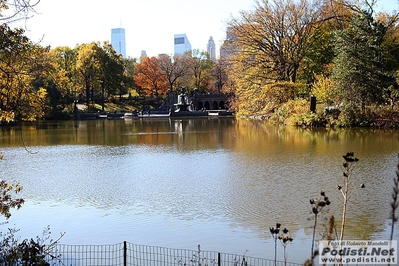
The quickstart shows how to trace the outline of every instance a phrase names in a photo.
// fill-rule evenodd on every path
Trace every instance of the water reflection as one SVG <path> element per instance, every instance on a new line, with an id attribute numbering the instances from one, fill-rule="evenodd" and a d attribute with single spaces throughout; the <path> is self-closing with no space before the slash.
<path id="1" fill-rule="evenodd" d="M 356 184 L 366 183 L 366 188 L 353 195 L 348 211 L 347 239 L 381 239 L 386 236 L 389 212 L 389 204 L 399 147 L 399 134 L 395 131 L 361 130 L 357 129 L 343 130 L 310 130 L 275 126 L 255 120 L 213 119 L 109 120 L 50 122 L 25 125 L 19 128 L 1 128 L 0 148 L 5 157 L 2 163 L 1 174 L 11 180 L 18 178 L 25 187 L 23 194 L 29 201 L 40 203 L 50 202 L 51 207 L 44 212 L 66 209 L 78 222 L 85 223 L 88 215 L 95 216 L 98 209 L 103 213 L 99 219 L 90 221 L 90 228 L 65 227 L 65 231 L 79 231 L 82 236 L 88 231 L 102 228 L 111 216 L 114 229 L 122 234 L 114 237 L 124 240 L 134 234 L 134 242 L 145 244 L 146 239 L 137 239 L 137 231 L 120 229 L 133 220 L 145 227 L 158 226 L 147 230 L 161 230 L 158 241 L 169 231 L 178 242 L 187 237 L 188 228 L 211 228 L 200 233 L 201 237 L 222 246 L 230 246 L 237 233 L 237 242 L 247 239 L 248 250 L 259 249 L 259 243 L 270 241 L 269 227 L 279 222 L 293 231 L 295 251 L 303 249 L 299 243 L 309 240 L 312 214 L 309 199 L 318 197 L 321 190 L 325 190 L 332 203 L 326 216 L 335 215 L 338 225 L 341 211 L 342 197 L 336 187 L 342 175 L 342 155 L 352 150 L 360 160 L 355 169 L 354 180 Z M 57 217 L 45 216 L 46 224 L 57 224 Z M 23 147 L 22 140 L 28 148 L 39 153 L 30 155 Z M 102 245 L 103 238 L 96 239 L 91 236 L 90 240 Z M 169 222 L 153 221 L 154 216 Z M 19 222 L 30 219 L 18 216 Z M 301 257 L 298 262 L 307 257 L 290 251 Z M 193 243 L 189 248 L 196 247 L 198 243 Z M 218 233 L 210 229 L 218 227 Z M 40 208 L 36 206 L 33 212 Z"/>

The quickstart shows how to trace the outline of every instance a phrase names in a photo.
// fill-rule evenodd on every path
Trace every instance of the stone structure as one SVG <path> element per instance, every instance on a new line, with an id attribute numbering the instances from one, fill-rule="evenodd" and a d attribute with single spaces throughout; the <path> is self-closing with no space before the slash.
<path id="1" fill-rule="evenodd" d="M 228 99 L 226 95 L 224 94 L 203 94 L 195 93 L 191 99 L 191 103 L 192 107 L 196 110 L 223 110 L 227 109 L 226 103 Z"/>

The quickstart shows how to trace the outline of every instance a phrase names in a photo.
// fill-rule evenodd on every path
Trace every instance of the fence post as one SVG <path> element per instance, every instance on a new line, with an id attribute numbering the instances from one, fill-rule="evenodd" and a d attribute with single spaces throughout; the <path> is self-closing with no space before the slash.
<path id="1" fill-rule="evenodd" d="M 218 252 L 218 266 L 221 266 L 221 254 L 222 253 Z"/>
<path id="2" fill-rule="evenodd" d="M 127 243 L 128 242 L 124 241 L 123 250 L 123 265 L 126 266 L 127 266 Z"/>

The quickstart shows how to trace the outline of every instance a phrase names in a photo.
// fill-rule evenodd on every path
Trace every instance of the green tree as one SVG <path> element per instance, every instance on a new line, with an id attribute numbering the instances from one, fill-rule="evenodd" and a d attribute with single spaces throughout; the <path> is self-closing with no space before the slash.
<path id="1" fill-rule="evenodd" d="M 121 98 L 123 94 L 127 94 L 128 90 L 127 83 L 127 76 L 125 76 L 125 63 L 121 55 L 117 54 L 112 45 L 107 42 L 105 42 L 102 47 L 99 47 L 100 61 L 100 75 L 102 92 L 101 93 L 103 101 L 106 93 L 110 95 L 117 95 Z"/>
<path id="2" fill-rule="evenodd" d="M 136 89 L 135 94 L 139 94 L 139 92 L 134 82 L 135 69 L 137 64 L 137 60 L 134 58 L 128 58 L 124 59 L 125 70 L 126 84 L 126 85 L 129 89 L 130 87 L 129 95 L 131 94 L 133 89 Z"/>
<path id="3" fill-rule="evenodd" d="M 384 39 L 387 29 L 387 27 L 378 21 L 375 21 L 372 16 L 368 11 L 364 11 L 354 16 L 348 28 L 336 32 L 335 43 L 335 50 L 336 56 L 332 75 L 332 79 L 338 90 L 340 101 L 344 103 L 346 107 L 360 110 L 364 113 L 366 106 L 375 103 L 381 103 L 383 100 L 383 93 L 384 89 L 392 80 L 384 69 L 382 59 L 382 50 L 381 45 Z"/>

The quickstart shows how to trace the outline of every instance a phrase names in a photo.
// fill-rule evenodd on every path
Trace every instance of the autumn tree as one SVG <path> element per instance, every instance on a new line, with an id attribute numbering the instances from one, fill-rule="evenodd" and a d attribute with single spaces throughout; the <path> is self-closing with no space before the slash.
<path id="1" fill-rule="evenodd" d="M 20 29 L 11 29 L 5 24 L 0 25 L 0 109 L 2 113 L 0 120 L 5 121 L 10 119 L 6 118 L 12 116 L 12 120 L 36 120 L 44 115 L 43 109 L 45 105 L 47 91 L 42 87 L 35 86 L 34 82 L 37 77 L 39 66 L 42 62 L 43 58 L 47 51 L 46 49 L 32 43 L 24 34 L 24 30 Z"/>
<path id="2" fill-rule="evenodd" d="M 100 89 L 100 77 L 101 73 L 100 68 L 101 64 L 100 53 L 100 49 L 96 42 L 92 42 L 92 43 L 80 45 L 78 51 L 77 63 L 76 68 L 79 75 L 79 86 L 77 87 L 77 91 L 85 95 L 85 99 L 87 104 L 94 103 L 94 91 L 96 87 Z"/>
<path id="3" fill-rule="evenodd" d="M 21 192 L 22 188 L 21 184 L 17 182 L 11 183 L 9 183 L 3 180 L 0 180 L 0 189 L 2 192 L 2 196 L 0 199 L 0 215 L 4 216 L 8 220 L 11 216 L 11 209 L 15 208 L 17 209 L 21 208 L 24 201 L 22 198 L 16 198 L 12 196 L 12 194 L 16 194 L 20 192 Z"/>
<path id="4" fill-rule="evenodd" d="M 196 50 L 192 50 L 192 56 L 189 57 L 188 62 L 189 73 L 191 77 L 192 83 L 192 87 L 196 89 L 200 92 L 208 92 L 212 82 L 213 78 L 211 74 L 211 71 L 213 67 L 213 63 L 209 56 L 207 52 Z"/>
<path id="5" fill-rule="evenodd" d="M 46 91 L 44 88 L 35 86 L 34 82 L 37 77 L 38 73 L 39 65 L 43 63 L 41 55 L 45 54 L 47 49 L 33 43 L 24 35 L 25 31 L 20 28 L 10 28 L 9 23 L 29 18 L 31 14 L 35 13 L 34 7 L 39 3 L 39 0 L 34 1 L 28 0 L 14 0 L 8 1 L 0 0 L 0 21 L 2 22 L 0 26 L 0 122 L 11 122 L 15 120 L 34 120 L 43 116 L 44 106 L 42 105 L 46 99 Z M 31 72 L 36 71 L 36 77 Z"/>
<path id="6" fill-rule="evenodd" d="M 319 21 L 317 27 L 314 27 L 313 37 L 307 48 L 307 52 L 298 69 L 298 73 L 297 80 L 310 86 L 315 82 L 317 82 L 317 77 L 323 76 L 328 77 L 331 75 L 333 65 L 334 53 L 334 32 L 348 27 L 350 21 L 356 8 L 348 1 L 339 0 L 337 1 L 322 1 L 319 11 L 320 15 Z"/>
<path id="7" fill-rule="evenodd" d="M 156 96 L 164 94 L 168 88 L 165 72 L 161 69 L 159 61 L 156 57 L 146 57 L 141 63 L 137 64 L 135 71 L 135 75 L 134 80 L 136 85 L 144 89 L 147 96 L 151 96 L 155 95 Z"/>
<path id="8" fill-rule="evenodd" d="M 69 47 L 57 47 L 50 50 L 50 56 L 53 67 L 52 77 L 57 87 L 58 94 L 61 96 L 61 100 L 66 104 L 70 104 L 74 101 L 76 97 L 77 75 L 77 71 L 76 67 L 77 63 L 77 57 L 78 53 L 77 48 L 73 49 Z"/>
<path id="9" fill-rule="evenodd" d="M 312 3 L 306 0 L 295 1 L 293 0 L 261 0 L 256 2 L 255 10 L 251 12 L 242 11 L 240 17 L 232 19 L 229 24 L 232 29 L 236 45 L 239 47 L 238 54 L 235 60 L 246 62 L 246 67 L 244 71 L 248 69 L 258 70 L 249 74 L 249 77 L 256 75 L 255 79 L 265 82 L 284 81 L 296 82 L 298 69 L 303 59 L 308 53 L 309 46 L 316 40 L 315 31 L 320 26 L 321 16 L 321 1 L 316 1 Z"/>
<path id="10" fill-rule="evenodd" d="M 160 55 L 158 59 L 160 68 L 164 72 L 167 82 L 168 83 L 170 92 L 176 91 L 177 90 L 177 86 L 179 79 L 181 79 L 187 74 L 188 70 L 188 64 L 187 55 L 174 55 L 172 59 L 169 55 L 163 54 L 161 55 Z"/>
<path id="11" fill-rule="evenodd" d="M 132 77 L 129 78 L 126 65 L 127 61 L 117 54 L 111 45 L 107 41 L 102 44 L 93 42 L 89 44 L 83 44 L 73 49 L 66 47 L 57 47 L 50 51 L 54 67 L 54 71 L 53 76 L 58 89 L 62 97 L 66 97 L 67 103 L 71 103 L 76 98 L 76 94 L 85 94 L 86 103 L 94 103 L 95 100 L 103 102 L 109 95 L 122 95 L 128 92 L 129 87 L 132 87 Z"/>
<path id="12" fill-rule="evenodd" d="M 229 81 L 228 76 L 229 65 L 228 60 L 224 59 L 226 58 L 220 57 L 213 65 L 213 67 L 211 71 L 213 77 L 215 81 L 215 86 L 217 93 L 221 93 L 224 92 L 224 89 L 227 85 Z"/>
<path id="13" fill-rule="evenodd" d="M 10 1 L 0 0 L 0 21 L 2 22 L 0 26 L 0 123 L 5 121 L 10 122 L 14 121 L 15 114 L 13 108 L 17 106 L 17 99 L 18 95 L 24 97 L 23 85 L 29 84 L 30 79 L 25 80 L 24 76 L 29 73 L 29 69 L 26 65 L 32 62 L 30 50 L 35 48 L 34 46 L 24 34 L 24 30 L 20 29 L 12 29 L 6 24 L 26 17 L 33 8 L 39 1 L 35 1 L 35 4 L 28 0 L 24 1 L 18 0 Z M 0 190 L 2 195 L 0 198 L 0 214 L 7 219 L 11 216 L 11 209 L 15 208 L 19 209 L 25 201 L 23 199 L 13 197 L 12 194 L 16 194 L 20 192 L 22 188 L 21 184 L 17 182 L 10 183 L 0 179 Z M 32 87 L 25 87 L 26 92 L 31 92 Z M 3 155 L 0 151 L 0 163 L 3 159 Z M 10 12 L 5 14 L 6 9 Z M 27 59 L 26 64 L 22 62 Z"/>
<path id="14" fill-rule="evenodd" d="M 250 112 L 269 112 L 274 110 L 282 104 L 281 99 L 291 100 L 293 97 L 304 96 L 308 93 L 309 89 L 299 84 L 313 75 L 302 75 L 302 80 L 298 80 L 298 74 L 304 61 L 312 50 L 321 35 L 319 30 L 326 19 L 323 12 L 323 2 L 318 1 L 310 2 L 306 0 L 260 0 L 255 3 L 254 9 L 250 11 L 242 11 L 239 17 L 232 19 L 229 23 L 231 39 L 229 47 L 233 47 L 235 52 L 229 59 L 232 65 L 229 71 L 229 78 L 234 81 L 236 101 L 236 108 L 246 113 Z M 285 95 L 279 99 L 278 95 Z"/>

